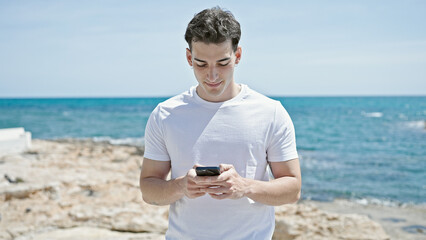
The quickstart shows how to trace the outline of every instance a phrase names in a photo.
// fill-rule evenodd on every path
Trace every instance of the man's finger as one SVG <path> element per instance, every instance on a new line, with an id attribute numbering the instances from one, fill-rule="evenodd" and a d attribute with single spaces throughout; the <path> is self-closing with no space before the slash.
<path id="1" fill-rule="evenodd" d="M 198 184 L 212 184 L 213 182 L 215 185 L 217 181 L 218 183 L 218 177 L 220 176 L 197 176 L 194 178 L 194 182 L 196 182 Z"/>
<path id="2" fill-rule="evenodd" d="M 221 164 L 219 165 L 221 173 L 225 172 L 223 171 L 228 171 L 229 169 L 234 168 L 234 166 L 230 164 Z"/>
<path id="3" fill-rule="evenodd" d="M 203 167 L 205 165 L 196 164 L 193 166 L 193 170 L 194 169 L 197 167 Z"/>
<path id="4" fill-rule="evenodd" d="M 229 171 L 230 169 L 222 173 L 217 178 L 217 182 L 224 184 L 227 180 L 229 180 L 233 173 L 233 171 Z"/>
<path id="5" fill-rule="evenodd" d="M 216 199 L 220 200 L 223 199 L 229 198 L 230 194 L 231 195 L 230 193 L 226 193 L 218 195 L 213 193 L 208 194 L 213 198 Z"/>
<path id="6" fill-rule="evenodd" d="M 227 189 L 223 187 L 212 187 L 208 188 L 200 189 L 204 192 L 209 193 L 214 193 L 218 194 L 219 193 L 223 193 L 227 192 Z"/>
<path id="7" fill-rule="evenodd" d="M 188 197 L 191 198 L 195 198 L 200 197 L 206 194 L 207 193 L 201 192 L 203 193 L 194 193 L 189 195 Z"/>
<path id="8" fill-rule="evenodd" d="M 191 169 L 189 170 L 187 175 L 192 179 L 195 179 L 193 178 L 197 177 L 195 169 Z"/>

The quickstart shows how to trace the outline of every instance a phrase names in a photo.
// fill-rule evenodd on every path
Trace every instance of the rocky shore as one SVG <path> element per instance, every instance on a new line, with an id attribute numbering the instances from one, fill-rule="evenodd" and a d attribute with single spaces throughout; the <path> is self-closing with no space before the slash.
<path id="1" fill-rule="evenodd" d="M 132 146 L 118 146 L 103 142 L 95 142 L 88 140 L 67 139 L 54 141 L 34 140 L 30 151 L 20 154 L 0 155 L 0 239 L 35 240 L 58 239 L 62 240 L 79 239 L 117 239 L 121 240 L 140 239 L 163 239 L 167 226 L 168 207 L 151 206 L 143 202 L 139 188 L 139 176 L 144 148 Z M 322 210 L 313 202 L 303 202 L 296 205 L 276 207 L 276 228 L 273 239 L 392 239 L 380 224 L 364 214 L 348 214 Z M 407 233 L 408 239 L 425 236 Z"/>

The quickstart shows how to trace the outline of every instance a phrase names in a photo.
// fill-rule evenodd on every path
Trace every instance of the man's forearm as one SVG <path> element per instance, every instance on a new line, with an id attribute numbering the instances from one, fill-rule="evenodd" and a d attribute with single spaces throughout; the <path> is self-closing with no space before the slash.
<path id="1" fill-rule="evenodd" d="M 165 180 L 157 178 L 151 177 L 141 179 L 140 184 L 140 188 L 142 192 L 142 196 L 144 201 L 150 204 L 155 205 L 168 205 L 178 200 L 184 196 L 184 194 L 181 188 L 180 182 L 182 178 L 178 178 L 170 180 Z"/>
<path id="2" fill-rule="evenodd" d="M 245 196 L 253 200 L 264 204 L 276 206 L 290 203 L 294 203 L 298 201 L 300 197 L 300 193 L 301 185 L 300 181 L 295 177 L 283 177 L 268 181 L 261 181 L 249 179 L 245 179 L 247 186 L 247 190 Z"/>

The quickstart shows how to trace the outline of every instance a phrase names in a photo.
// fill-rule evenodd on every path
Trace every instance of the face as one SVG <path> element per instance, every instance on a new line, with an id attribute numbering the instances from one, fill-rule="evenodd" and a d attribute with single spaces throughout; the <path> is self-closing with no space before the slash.
<path id="1" fill-rule="evenodd" d="M 186 54 L 189 65 L 193 67 L 194 74 L 198 82 L 197 93 L 202 99 L 212 102 L 222 102 L 230 99 L 239 94 L 239 86 L 234 81 L 233 75 L 235 66 L 240 60 L 242 51 L 240 46 L 235 53 L 232 49 L 232 44 L 230 40 L 221 43 L 217 44 L 212 43 L 208 44 L 201 42 L 192 42 L 192 51 L 187 49 Z"/>

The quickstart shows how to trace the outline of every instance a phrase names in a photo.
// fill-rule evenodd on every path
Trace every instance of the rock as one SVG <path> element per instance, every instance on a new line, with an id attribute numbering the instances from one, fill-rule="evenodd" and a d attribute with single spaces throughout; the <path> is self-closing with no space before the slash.
<path id="1" fill-rule="evenodd" d="M 287 205 L 276 208 L 276 226 L 273 239 L 287 239 L 291 240 L 312 239 L 322 239 L 326 240 L 339 239 L 368 240 L 383 240 L 390 239 L 381 226 L 367 217 L 362 215 L 350 214 L 337 214 L 325 212 L 320 210 L 314 206 L 298 204 L 299 205 Z"/>
<path id="2" fill-rule="evenodd" d="M 165 233 L 167 229 L 168 223 L 167 219 L 163 218 L 162 214 L 158 212 L 150 212 L 143 214 L 138 213 L 134 212 L 128 212 L 124 211 L 117 214 L 113 217 L 112 224 L 112 230 L 120 231 L 133 232 L 150 232 Z"/>
<path id="3" fill-rule="evenodd" d="M 11 235 L 6 231 L 0 231 L 0 240 L 11 240 L 13 239 Z"/>
<path id="4" fill-rule="evenodd" d="M 96 214 L 94 210 L 91 206 L 81 205 L 77 205 L 69 212 L 69 216 L 72 220 L 77 221 L 83 222 L 88 221 L 97 217 L 95 214 Z"/>
<path id="5" fill-rule="evenodd" d="M 18 238 L 17 237 L 26 233 L 34 230 L 34 226 L 27 226 L 19 225 L 21 226 L 16 226 L 10 227 L 7 231 L 13 238 L 14 239 Z"/>
<path id="6" fill-rule="evenodd" d="M 15 240 L 73 240 L 77 239 L 92 240 L 152 240 L 157 240 L 164 239 L 163 235 L 155 233 L 140 233 L 136 234 L 132 233 L 127 233 L 112 231 L 106 229 L 90 227 L 75 227 L 77 228 L 63 229 L 56 229 L 49 231 L 24 235 L 17 238 Z"/>
<path id="7" fill-rule="evenodd" d="M 37 184 L 29 184 L 13 186 L 9 186 L 0 188 L 0 198 L 2 198 L 7 201 L 11 200 L 13 198 L 21 199 L 30 197 L 31 194 L 34 194 L 40 191 L 43 191 L 50 194 L 50 197 L 54 199 L 58 197 L 58 187 L 56 183 L 43 185 Z"/>
<path id="8" fill-rule="evenodd" d="M 143 202 L 139 187 L 139 177 L 142 160 L 143 148 L 128 146 L 117 146 L 103 142 L 99 143 L 88 140 L 78 140 L 70 139 L 54 141 L 36 140 L 32 142 L 31 154 L 26 153 L 4 156 L 0 165 L 0 176 L 8 174 L 14 178 L 25 176 L 25 182 L 17 184 L 11 183 L 5 178 L 0 177 L 0 239 L 11 239 L 24 240 L 29 239 L 40 240 L 56 239 L 60 240 L 77 239 L 85 239 L 89 240 L 102 239 L 134 240 L 139 239 L 163 239 L 168 225 L 168 208 L 149 205 Z M 278 207 L 276 211 L 276 230 L 273 239 L 388 239 L 381 226 L 362 215 L 340 215 L 321 211 L 312 205 L 299 204 Z"/>

